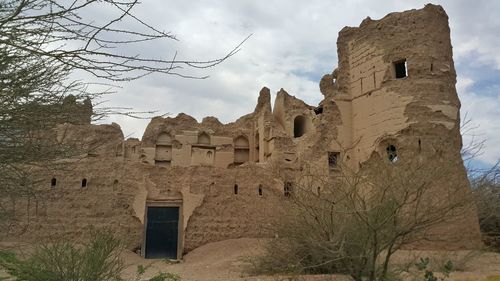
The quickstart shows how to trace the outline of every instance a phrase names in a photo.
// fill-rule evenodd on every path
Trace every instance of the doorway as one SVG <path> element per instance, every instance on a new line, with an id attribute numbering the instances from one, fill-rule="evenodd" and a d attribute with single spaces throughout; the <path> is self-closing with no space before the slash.
<path id="1" fill-rule="evenodd" d="M 158 258 L 164 258 L 177 259 L 178 257 L 179 218 L 179 207 L 169 207 L 147 206 L 147 214 L 145 248 L 145 258 L 149 258 L 153 259 Z"/>

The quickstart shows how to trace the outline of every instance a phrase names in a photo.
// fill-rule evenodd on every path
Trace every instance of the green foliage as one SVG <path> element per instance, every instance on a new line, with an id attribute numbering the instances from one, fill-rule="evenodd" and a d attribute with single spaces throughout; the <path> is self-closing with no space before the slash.
<path id="1" fill-rule="evenodd" d="M 443 276 L 438 278 L 439 277 L 435 276 L 434 272 L 429 269 L 430 265 L 430 260 L 427 256 L 426 258 L 420 258 L 420 259 L 416 264 L 415 262 L 415 267 L 420 271 L 424 271 L 424 276 L 423 276 L 425 281 L 443 281 L 447 279 L 453 269 L 453 263 L 449 260 L 443 265 L 441 270 Z"/>
<path id="2" fill-rule="evenodd" d="M 490 169 L 485 171 L 474 171 L 471 176 L 471 184 L 475 195 L 480 227 L 485 245 L 495 252 L 500 252 L 500 163 L 499 163 Z"/>
<path id="3" fill-rule="evenodd" d="M 138 276 L 142 276 L 150 266 L 151 265 L 146 266 L 142 265 L 138 265 L 137 268 L 137 274 Z"/>
<path id="4" fill-rule="evenodd" d="M 14 280 L 21 281 L 117 281 L 122 280 L 120 275 L 124 267 L 123 262 L 119 256 L 121 251 L 121 243 L 111 233 L 102 231 L 97 231 L 92 233 L 90 241 L 80 247 L 68 242 L 59 242 L 37 246 L 33 254 L 28 259 L 21 259 L 11 252 L 5 251 L 0 251 L 0 267 L 4 269 Z"/>
<path id="5" fill-rule="evenodd" d="M 173 273 L 165 273 L 161 272 L 147 280 L 150 281 L 180 281 L 181 279 L 182 278 L 178 275 Z M 137 271 L 136 276 L 134 280 L 136 281 L 143 280 L 142 278 L 146 271 L 151 267 L 152 263 L 149 264 L 145 266 L 143 265 L 138 265 L 137 267 Z"/>
<path id="6" fill-rule="evenodd" d="M 180 281 L 181 279 L 179 275 L 172 273 L 160 273 L 148 280 L 151 281 Z"/>

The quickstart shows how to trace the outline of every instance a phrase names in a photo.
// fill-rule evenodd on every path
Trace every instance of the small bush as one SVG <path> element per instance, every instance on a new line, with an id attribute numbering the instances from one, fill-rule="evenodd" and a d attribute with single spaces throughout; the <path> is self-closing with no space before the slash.
<path id="1" fill-rule="evenodd" d="M 44 244 L 36 247 L 33 255 L 26 259 L 19 259 L 14 253 L 6 251 L 0 251 L 0 268 L 3 268 L 14 280 L 27 281 L 122 281 L 120 275 L 124 267 L 123 261 L 120 259 L 121 245 L 120 241 L 114 237 L 111 233 L 102 231 L 92 232 L 90 241 L 80 247 L 70 242 L 59 242 L 51 244 Z"/>
<path id="2" fill-rule="evenodd" d="M 148 280 L 151 281 L 180 281 L 181 279 L 179 275 L 172 273 L 160 273 Z"/>
<path id="3" fill-rule="evenodd" d="M 180 281 L 181 279 L 182 278 L 178 275 L 173 273 L 165 273 L 161 272 L 147 280 L 150 281 Z M 149 264 L 145 266 L 143 265 L 138 265 L 137 268 L 137 272 L 134 281 L 138 281 L 143 280 L 142 277 L 151 266 L 153 264 Z"/>
<path id="4" fill-rule="evenodd" d="M 423 278 L 425 278 L 422 280 L 429 281 L 443 281 L 447 279 L 453 269 L 453 264 L 449 259 L 442 267 L 442 277 L 436 277 L 433 271 L 432 272 L 429 268 L 430 259 L 428 258 L 421 258 L 419 262 L 415 263 L 416 268 L 424 274 Z"/>
<path id="5" fill-rule="evenodd" d="M 498 163 L 492 169 L 485 171 L 475 173 L 471 179 L 471 184 L 476 197 L 476 203 L 481 231 L 483 235 L 483 241 L 487 247 L 496 252 L 500 252 L 500 167 Z"/>

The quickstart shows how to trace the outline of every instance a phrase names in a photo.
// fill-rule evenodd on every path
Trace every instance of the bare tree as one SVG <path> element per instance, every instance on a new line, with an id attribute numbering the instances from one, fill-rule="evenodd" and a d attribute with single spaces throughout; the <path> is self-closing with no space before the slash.
<path id="1" fill-rule="evenodd" d="M 175 36 L 169 32 L 161 31 L 135 16 L 132 11 L 138 4 L 137 0 L 116 1 L 112 0 L 68 0 L 64 1 L 48 0 L 3 0 L 0 4 L 0 44 L 6 58 L 16 58 L 31 61 L 40 59 L 45 62 L 44 67 L 63 65 L 66 71 L 78 69 L 88 72 L 94 76 L 114 81 L 127 81 L 139 78 L 152 73 L 161 73 L 190 78 L 205 78 L 206 76 L 194 76 L 189 74 L 189 70 L 195 68 L 201 69 L 213 67 L 236 53 L 243 42 L 238 45 L 223 57 L 215 59 L 202 61 L 190 60 L 178 60 L 175 53 L 172 58 L 156 58 L 137 54 L 133 55 L 125 55 L 122 47 L 141 42 L 164 39 L 171 40 L 177 40 Z M 96 11 L 96 9 L 105 9 L 116 14 L 114 18 L 106 19 L 100 23 L 96 23 L 96 19 L 88 16 L 89 12 Z M 126 21 L 133 21 L 135 30 L 121 27 L 120 23 Z"/>
<path id="2" fill-rule="evenodd" d="M 487 246 L 496 251 L 500 251 L 500 160 L 495 164 L 486 168 L 479 167 L 473 161 L 483 154 L 486 143 L 484 135 L 478 134 L 479 126 L 474 124 L 466 113 L 461 124 L 461 132 L 462 136 L 467 137 L 468 141 L 463 145 L 461 153 L 463 158 L 474 195 L 483 241 Z"/>
<path id="3" fill-rule="evenodd" d="M 47 165 L 57 159 L 82 153 L 77 148 L 55 141 L 50 132 L 57 123 L 87 124 L 111 113 L 131 115 L 129 109 L 105 108 L 95 109 L 95 99 L 112 91 L 113 83 L 135 80 L 153 73 L 200 79 L 207 77 L 189 74 L 196 69 L 205 69 L 215 66 L 238 52 L 242 42 L 222 57 L 203 61 L 177 59 L 176 52 L 169 59 L 125 52 L 127 48 L 153 41 L 178 40 L 173 34 L 160 30 L 134 15 L 133 10 L 139 2 L 134 0 L 0 0 L 0 183 L 0 196 L 4 198 L 9 195 L 27 196 L 32 190 L 26 166 L 41 163 Z M 105 90 L 94 91 L 91 82 L 74 79 L 76 72 L 87 73 L 100 84 L 105 84 Z M 98 9 L 109 12 L 110 18 L 97 18 L 90 16 Z"/>

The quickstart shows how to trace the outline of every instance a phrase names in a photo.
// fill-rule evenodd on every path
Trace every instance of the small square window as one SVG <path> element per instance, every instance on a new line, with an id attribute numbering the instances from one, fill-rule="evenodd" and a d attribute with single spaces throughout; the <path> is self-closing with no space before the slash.
<path id="1" fill-rule="evenodd" d="M 394 63 L 395 76 L 397 79 L 407 77 L 407 62 L 406 60 L 403 60 L 395 62 Z"/>
<path id="2" fill-rule="evenodd" d="M 392 163 L 396 163 L 398 160 L 398 158 L 396 148 L 394 145 L 389 145 L 386 149 L 389 161 Z"/>
<path id="3" fill-rule="evenodd" d="M 328 164 L 330 168 L 336 168 L 338 166 L 339 156 L 339 152 L 328 152 Z"/>

